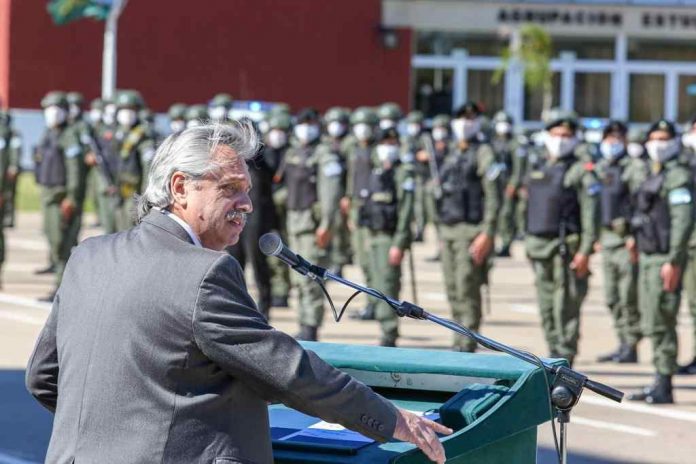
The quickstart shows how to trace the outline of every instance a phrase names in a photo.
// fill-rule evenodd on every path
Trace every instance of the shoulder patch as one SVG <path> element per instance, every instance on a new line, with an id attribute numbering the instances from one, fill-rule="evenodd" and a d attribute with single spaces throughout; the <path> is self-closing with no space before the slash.
<path id="1" fill-rule="evenodd" d="M 594 182 L 588 186 L 586 190 L 588 195 L 590 196 L 594 196 L 598 195 L 601 191 L 602 190 L 602 186 L 600 182 Z"/>
<path id="2" fill-rule="evenodd" d="M 11 148 L 17 149 L 22 147 L 22 138 L 18 136 L 13 136 L 11 139 L 10 144 Z"/>
<path id="3" fill-rule="evenodd" d="M 408 177 L 402 184 L 402 189 L 405 191 L 410 192 L 414 190 L 415 188 L 415 181 L 412 177 Z"/>
<path id="4" fill-rule="evenodd" d="M 505 169 L 505 165 L 502 163 L 493 163 L 486 171 L 486 178 L 491 181 L 492 181 L 496 180 Z"/>
<path id="5" fill-rule="evenodd" d="M 688 189 L 684 187 L 680 187 L 669 192 L 668 196 L 669 204 L 674 205 L 688 204 L 692 202 L 692 197 L 691 193 Z"/>
<path id="6" fill-rule="evenodd" d="M 412 152 L 408 151 L 400 153 L 400 161 L 405 164 L 409 164 L 414 162 L 415 158 Z"/>
<path id="7" fill-rule="evenodd" d="M 7 145 L 6 140 L 4 138 L 0 138 L 0 150 L 3 150 Z"/>
<path id="8" fill-rule="evenodd" d="M 145 162 L 148 163 L 154 158 L 156 151 L 154 148 L 149 148 L 143 152 L 142 157 Z"/>
<path id="9" fill-rule="evenodd" d="M 83 145 L 89 145 L 92 143 L 92 139 L 91 137 L 87 132 L 83 132 L 80 137 L 80 140 Z"/>
<path id="10" fill-rule="evenodd" d="M 343 171 L 342 167 L 340 163 L 336 161 L 330 161 L 323 166 L 323 172 L 324 176 L 329 177 L 334 177 L 340 175 Z"/>
<path id="11" fill-rule="evenodd" d="M 518 147 L 515 151 L 515 156 L 519 158 L 523 158 L 527 156 L 527 150 L 522 147 Z"/>
<path id="12" fill-rule="evenodd" d="M 74 158 L 80 154 L 82 150 L 80 146 L 78 145 L 74 145 L 65 149 L 65 156 L 70 159 L 70 158 Z"/>

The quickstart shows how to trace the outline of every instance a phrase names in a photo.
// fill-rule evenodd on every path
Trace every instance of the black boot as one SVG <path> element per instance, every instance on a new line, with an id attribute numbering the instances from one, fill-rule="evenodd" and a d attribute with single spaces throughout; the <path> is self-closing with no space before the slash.
<path id="1" fill-rule="evenodd" d="M 45 268 L 39 269 L 35 271 L 34 272 L 35 275 L 40 275 L 51 274 L 55 273 L 55 265 L 53 264 L 48 264 L 50 265 Z"/>
<path id="2" fill-rule="evenodd" d="M 672 379 L 670 375 L 662 375 L 658 374 L 656 377 L 654 382 L 651 386 L 643 388 L 641 391 L 628 395 L 627 399 L 634 401 L 643 401 L 649 404 L 670 404 L 674 403 L 672 392 Z"/>
<path id="3" fill-rule="evenodd" d="M 497 255 L 497 257 L 511 257 L 510 249 L 510 245 L 504 245 L 498 250 Z"/>
<path id="4" fill-rule="evenodd" d="M 305 341 L 318 341 L 318 328 L 313 326 L 301 325 L 299 333 L 295 335 L 295 339 Z"/>
<path id="5" fill-rule="evenodd" d="M 366 307 L 360 310 L 354 312 L 349 315 L 349 318 L 355 320 L 375 320 L 375 303 L 369 302 Z"/>
<path id="6" fill-rule="evenodd" d="M 419 243 L 424 241 L 424 232 L 422 229 L 418 229 L 415 234 L 413 240 L 415 242 L 419 242 Z"/>
<path id="7" fill-rule="evenodd" d="M 38 301 L 41 302 L 52 303 L 55 298 L 57 291 L 58 290 L 53 290 L 50 292 L 44 297 L 38 298 Z"/>
<path id="8" fill-rule="evenodd" d="M 425 261 L 428 262 L 439 262 L 441 259 L 441 255 L 439 251 L 437 254 L 431 257 L 425 258 Z"/>
<path id="9" fill-rule="evenodd" d="M 625 344 L 619 352 L 617 358 L 616 356 L 615 362 L 625 364 L 623 363 L 629 364 L 633 364 L 638 362 L 637 353 L 637 349 L 636 345 L 631 345 Z"/>
<path id="10" fill-rule="evenodd" d="M 694 358 L 689 364 L 682 366 L 678 367 L 677 374 L 684 375 L 695 375 L 696 373 L 696 357 L 694 357 Z"/>
<path id="11" fill-rule="evenodd" d="M 383 335 L 380 340 L 380 346 L 387 347 L 396 347 L 396 343 L 397 337 L 395 336 L 391 336 Z"/>
<path id="12" fill-rule="evenodd" d="M 289 307 L 288 301 L 288 297 L 277 296 L 273 296 L 271 300 L 271 305 L 272 307 L 281 308 L 279 307 L 285 308 Z"/>
<path id="13" fill-rule="evenodd" d="M 600 363 L 616 362 L 621 354 L 625 350 L 625 345 L 621 344 L 616 350 L 606 354 L 597 357 L 597 362 Z"/>

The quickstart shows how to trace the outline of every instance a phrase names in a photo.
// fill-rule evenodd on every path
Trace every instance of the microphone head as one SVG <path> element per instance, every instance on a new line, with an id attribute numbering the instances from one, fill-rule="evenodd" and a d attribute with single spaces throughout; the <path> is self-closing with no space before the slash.
<path id="1" fill-rule="evenodd" d="M 277 256 L 282 250 L 284 245 L 281 238 L 279 234 L 272 232 L 270 232 L 263 235 L 259 238 L 259 248 L 264 255 L 271 256 Z"/>

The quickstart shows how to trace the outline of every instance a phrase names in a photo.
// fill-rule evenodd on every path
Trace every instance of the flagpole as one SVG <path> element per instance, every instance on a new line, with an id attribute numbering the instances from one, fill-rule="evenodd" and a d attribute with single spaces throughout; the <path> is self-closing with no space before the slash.
<path id="1" fill-rule="evenodd" d="M 113 0 L 112 6 L 105 24 L 104 41 L 102 69 L 102 99 L 107 100 L 111 100 L 114 95 L 116 86 L 117 70 L 117 42 L 118 20 L 127 0 Z"/>

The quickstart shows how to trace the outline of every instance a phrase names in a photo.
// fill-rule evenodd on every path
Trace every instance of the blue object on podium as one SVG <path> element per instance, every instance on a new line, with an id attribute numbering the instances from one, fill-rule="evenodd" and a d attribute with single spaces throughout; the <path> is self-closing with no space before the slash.
<path id="1" fill-rule="evenodd" d="M 456 430 L 452 435 L 441 438 L 449 463 L 507 464 L 531 464 L 536 462 L 537 426 L 552 418 L 544 370 L 506 355 L 474 354 L 430 350 L 391 348 L 371 346 L 302 342 L 305 348 L 313 351 L 330 364 L 354 376 L 402 408 L 426 414 L 439 414 L 439 421 Z M 381 444 L 350 431 L 336 430 L 328 424 L 282 405 L 270 405 L 269 410 L 275 463 L 426 463 L 431 462 L 412 444 L 394 441 Z M 560 365 L 566 361 L 556 360 Z"/>

